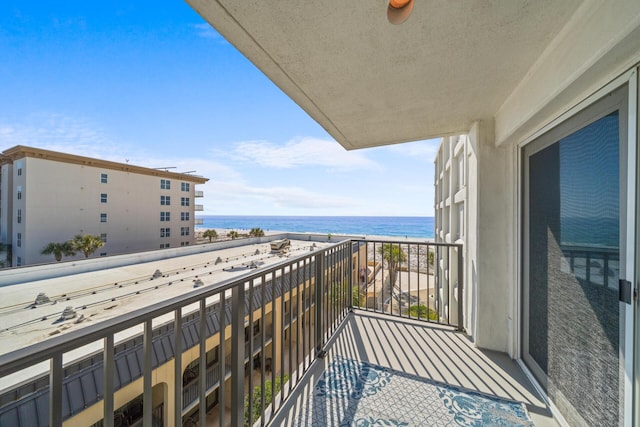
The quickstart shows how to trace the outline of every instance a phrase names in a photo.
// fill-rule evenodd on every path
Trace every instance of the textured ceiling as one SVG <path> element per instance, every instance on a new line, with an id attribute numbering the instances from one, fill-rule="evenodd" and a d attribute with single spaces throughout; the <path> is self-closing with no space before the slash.
<path id="1" fill-rule="evenodd" d="M 488 1 L 453 0 L 447 1 L 417 0 L 409 20 L 400 26 L 391 25 L 386 18 L 387 3 L 380 0 L 267 1 L 263 0 L 187 0 L 195 9 L 346 148 L 351 149 L 424 139 L 467 131 L 474 120 L 491 118 L 580 4 L 580 0 L 510 0 Z"/>

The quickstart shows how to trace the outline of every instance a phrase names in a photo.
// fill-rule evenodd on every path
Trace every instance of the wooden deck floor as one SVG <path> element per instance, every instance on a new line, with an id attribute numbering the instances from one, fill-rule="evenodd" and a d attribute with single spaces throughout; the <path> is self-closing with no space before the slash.
<path id="1" fill-rule="evenodd" d="M 348 317 L 327 346 L 327 356 L 317 361 L 276 415 L 271 425 L 287 425 L 299 415 L 305 406 L 304 401 L 323 372 L 336 355 L 356 360 L 364 361 L 444 383 L 508 399 L 524 402 L 531 417 L 536 426 L 558 426 L 552 414 L 516 362 L 503 353 L 476 349 L 465 334 L 456 332 L 451 328 L 361 311 L 356 311 Z"/>

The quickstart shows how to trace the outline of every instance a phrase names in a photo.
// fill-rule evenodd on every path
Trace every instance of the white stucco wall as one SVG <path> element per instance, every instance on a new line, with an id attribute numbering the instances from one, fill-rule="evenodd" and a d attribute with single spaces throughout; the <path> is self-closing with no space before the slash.
<path id="1" fill-rule="evenodd" d="M 636 0 L 617 0 L 613 2 L 604 2 L 596 0 L 588 0 L 583 3 L 563 29 L 549 45 L 524 78 L 495 114 L 496 132 L 496 144 L 517 143 L 538 130 L 560 114 L 635 65 L 640 61 L 640 3 Z"/>
<path id="2" fill-rule="evenodd" d="M 471 266 L 477 278 L 475 291 L 477 305 L 475 342 L 479 347 L 506 352 L 510 350 L 510 338 L 512 331 L 513 308 L 512 297 L 516 284 L 513 279 L 516 260 L 515 256 L 516 252 L 513 214 L 515 205 L 513 184 L 517 182 L 513 178 L 514 169 L 510 147 L 495 147 L 493 122 L 488 120 L 475 123 L 469 133 L 470 145 L 474 147 L 477 158 L 476 175 L 470 177 L 470 181 L 475 181 L 477 186 L 475 242 L 475 257 L 470 256 Z"/>
<path id="3" fill-rule="evenodd" d="M 172 247 L 180 247 L 182 241 L 194 244 L 194 183 L 190 183 L 189 191 L 181 191 L 181 180 L 171 179 L 171 190 L 161 189 L 160 182 L 164 178 L 136 173 L 27 157 L 23 159 L 23 175 L 15 178 L 11 194 L 15 192 L 18 185 L 22 185 L 22 200 L 15 200 L 13 210 L 22 209 L 22 221 L 19 225 L 13 217 L 14 240 L 17 232 L 22 233 L 22 244 L 20 248 L 14 244 L 13 257 L 15 266 L 17 258 L 21 257 L 22 265 L 50 262 L 53 255 L 41 255 L 41 250 L 48 242 L 64 242 L 78 234 L 107 235 L 107 243 L 91 256 L 108 255 L 155 249 L 167 243 Z M 171 201 L 169 206 L 160 204 L 160 196 L 171 196 Z M 170 212 L 170 221 L 160 221 L 160 211 Z M 170 228 L 170 237 L 161 238 L 160 228 Z M 181 197 L 189 197 L 189 206 L 181 206 Z M 189 212 L 189 221 L 181 221 L 181 212 Z M 181 227 L 189 227 L 189 236 L 181 236 Z M 100 213 L 107 213 L 107 222 L 101 222 Z M 102 193 L 107 194 L 107 203 L 100 202 Z M 101 183 L 102 173 L 107 174 L 107 183 Z M 79 253 L 73 259 L 80 259 L 85 257 Z"/>

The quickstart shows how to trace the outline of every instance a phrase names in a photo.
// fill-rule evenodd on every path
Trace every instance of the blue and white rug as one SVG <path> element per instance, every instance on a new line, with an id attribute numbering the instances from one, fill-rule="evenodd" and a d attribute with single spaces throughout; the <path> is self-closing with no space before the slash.
<path id="1" fill-rule="evenodd" d="M 294 425 L 301 426 L 433 426 L 533 426 L 523 403 L 503 399 L 451 386 L 364 362 L 357 361 L 337 356 L 319 380 L 304 406 Z"/>

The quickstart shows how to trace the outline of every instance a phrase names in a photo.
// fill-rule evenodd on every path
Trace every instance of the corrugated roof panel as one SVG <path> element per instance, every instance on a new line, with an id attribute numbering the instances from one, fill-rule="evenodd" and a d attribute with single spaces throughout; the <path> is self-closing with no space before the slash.
<path id="1" fill-rule="evenodd" d="M 84 394 L 85 404 L 87 405 L 95 403 L 97 401 L 101 391 L 96 386 L 93 374 L 93 371 L 88 371 L 81 375 L 80 378 L 81 383 Z"/>
<path id="2" fill-rule="evenodd" d="M 125 357 L 117 357 L 115 360 L 116 371 L 118 374 L 119 381 L 123 386 L 131 382 L 131 375 L 128 368 L 128 364 Z"/>
<path id="3" fill-rule="evenodd" d="M 79 378 L 75 378 L 64 385 L 66 389 L 67 393 L 69 397 L 70 403 L 71 414 L 75 414 L 84 408 L 84 403 L 85 405 L 83 390 Z"/>
<path id="4" fill-rule="evenodd" d="M 98 398 L 102 398 L 103 394 L 103 386 L 104 368 L 102 363 L 101 363 L 94 369 L 92 369 L 92 373 L 97 392 L 97 394 Z"/>
<path id="5" fill-rule="evenodd" d="M 163 337 L 164 338 L 160 341 L 163 347 L 164 352 L 168 360 L 174 357 L 174 348 L 173 344 L 174 338 L 173 332 Z"/>
<path id="6" fill-rule="evenodd" d="M 38 422 L 36 409 L 35 400 L 28 400 L 19 405 L 18 409 L 19 413 L 19 422 L 21 426 L 34 426 L 38 425 Z"/>
<path id="7" fill-rule="evenodd" d="M 207 330 L 207 336 L 211 336 L 215 334 L 217 331 L 215 327 L 213 319 L 212 314 L 208 314 L 206 318 Z"/>
<path id="8" fill-rule="evenodd" d="M 130 351 L 126 356 L 126 358 L 129 370 L 130 371 L 132 380 L 134 380 L 142 376 L 142 369 L 137 357 L 137 351 Z"/>
<path id="9" fill-rule="evenodd" d="M 220 326 L 218 313 L 214 313 L 212 316 L 213 326 L 214 324 L 213 329 L 214 331 L 218 331 L 220 330 Z"/>
<path id="10" fill-rule="evenodd" d="M 9 409 L 6 411 L 0 414 L 0 426 L 19 426 L 20 424 L 18 412 L 18 408 L 14 407 Z"/>
<path id="11" fill-rule="evenodd" d="M 48 425 L 49 413 L 49 397 L 48 393 L 42 393 L 35 400 L 36 404 L 36 408 L 38 419 L 39 425 L 44 426 Z M 3 425 L 0 421 L 0 425 Z M 6 425 L 12 425 L 11 423 Z"/>
<path id="12" fill-rule="evenodd" d="M 162 347 L 162 343 L 158 340 L 154 340 L 156 341 L 152 341 L 153 352 L 156 358 L 156 362 L 153 363 L 153 366 L 157 366 L 162 363 L 166 362 L 167 358 Z"/>
<path id="13" fill-rule="evenodd" d="M 158 357 L 155 350 L 155 346 L 152 345 L 151 349 L 152 367 L 157 366 L 158 366 Z M 144 366 L 144 364 L 141 365 Z"/>
<path id="14" fill-rule="evenodd" d="M 139 362 L 137 356 L 137 351 L 130 351 L 126 354 L 126 358 L 129 370 L 131 374 L 132 379 L 138 378 L 141 374 L 142 370 Z"/>
<path id="15" fill-rule="evenodd" d="M 185 337 L 187 342 L 187 346 L 184 348 L 189 348 L 194 346 L 199 342 L 197 330 L 197 327 L 195 323 L 190 323 L 187 327 L 185 331 Z"/>
<path id="16" fill-rule="evenodd" d="M 63 417 L 68 415 L 69 413 L 70 415 L 70 407 L 69 400 L 66 387 L 63 387 L 62 392 L 62 411 Z"/>

